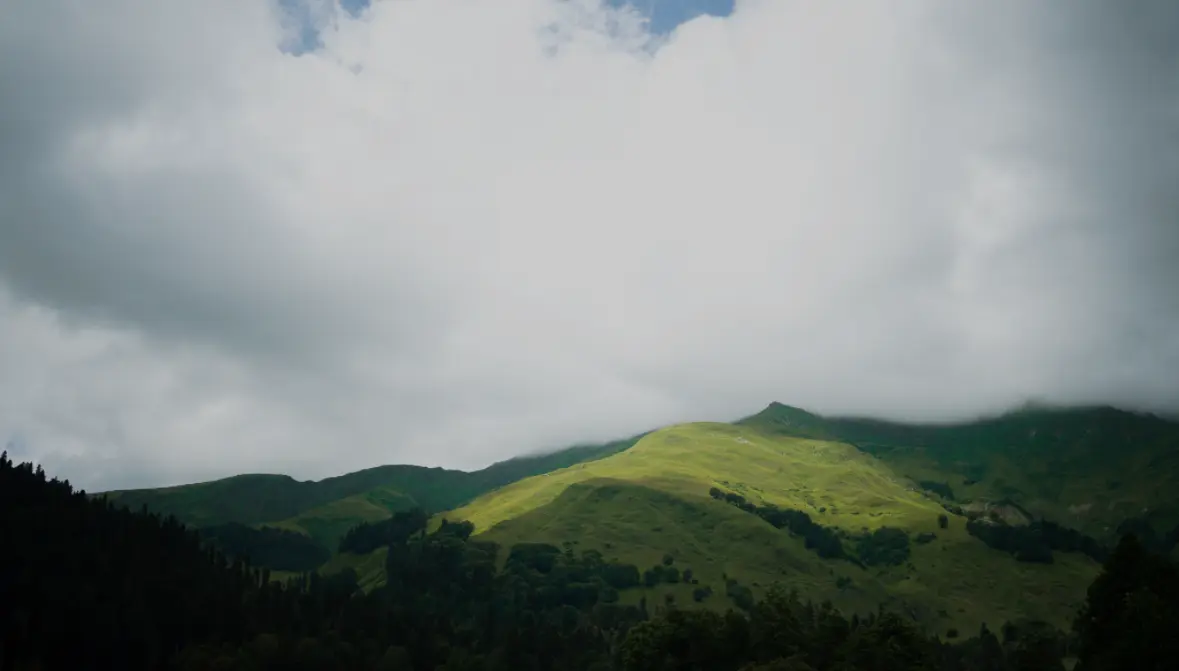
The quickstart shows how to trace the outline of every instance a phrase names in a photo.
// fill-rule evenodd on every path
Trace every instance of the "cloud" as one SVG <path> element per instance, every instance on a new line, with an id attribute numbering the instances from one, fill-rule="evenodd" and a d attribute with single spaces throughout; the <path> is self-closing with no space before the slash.
<path id="1" fill-rule="evenodd" d="M 182 482 L 245 471 L 278 471 L 311 478 L 397 461 L 471 468 L 526 451 L 624 435 L 672 421 L 733 418 L 775 399 L 824 412 L 939 420 L 998 410 L 1032 397 L 1059 402 L 1110 402 L 1159 411 L 1179 411 L 1179 224 L 1179 43 L 1174 3 L 1077 4 L 1064 14 L 1043 3 L 860 5 L 746 0 L 727 18 L 700 16 L 665 34 L 650 34 L 640 12 L 578 0 L 380 0 L 366 7 L 305 3 L 320 46 L 296 56 L 290 47 L 307 36 L 287 4 L 237 0 L 163 3 L 111 0 L 99 14 L 67 0 L 20 0 L 0 33 L 0 371 L 0 437 L 19 437 L 22 451 L 89 488 Z"/>

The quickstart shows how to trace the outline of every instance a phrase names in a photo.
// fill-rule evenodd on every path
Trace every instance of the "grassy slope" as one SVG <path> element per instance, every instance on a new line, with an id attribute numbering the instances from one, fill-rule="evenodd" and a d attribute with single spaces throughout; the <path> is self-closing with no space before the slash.
<path id="1" fill-rule="evenodd" d="M 324 547 L 334 551 L 347 531 L 363 522 L 376 522 L 390 517 L 392 513 L 414 507 L 415 500 L 390 487 L 378 487 L 359 494 L 335 500 L 282 521 L 266 525 L 290 530 L 307 535 Z"/>
<path id="2" fill-rule="evenodd" d="M 828 599 L 848 610 L 866 611 L 883 602 L 908 611 L 936 630 L 952 626 L 971 632 L 984 620 L 993 624 L 1020 616 L 1034 616 L 1064 625 L 1098 567 L 1081 556 L 1061 555 L 1053 566 L 1021 564 L 966 535 L 963 519 L 953 519 L 947 531 L 936 528 L 941 506 L 921 494 L 882 462 L 843 444 L 789 437 L 748 426 L 688 424 L 653 432 L 629 450 L 611 457 L 524 480 L 483 496 L 446 517 L 472 520 L 481 536 L 507 546 L 520 541 L 543 541 L 602 551 L 607 556 L 648 568 L 669 551 L 679 567 L 691 567 L 701 582 L 722 595 L 725 574 L 756 590 L 780 579 L 812 599 Z M 800 542 L 749 514 L 707 496 L 712 485 L 739 492 L 751 500 L 807 510 L 817 522 L 855 532 L 889 524 L 912 532 L 935 531 L 939 538 L 929 545 L 915 546 L 911 566 L 863 570 L 847 562 L 821 560 Z M 653 592 L 672 591 L 680 603 L 690 602 L 690 586 L 661 586 Z M 840 576 L 851 578 L 854 585 L 840 590 L 834 582 Z M 709 603 L 727 607 L 727 600 L 717 595 Z M 624 597 L 638 600 L 642 589 Z"/>
<path id="3" fill-rule="evenodd" d="M 145 504 L 152 511 L 173 515 L 196 527 L 232 522 L 252 525 L 267 524 L 333 536 L 340 525 L 349 523 L 348 511 L 357 513 L 349 526 L 376 519 L 374 507 L 364 504 L 396 492 L 429 511 L 446 510 L 462 504 L 483 493 L 528 476 L 611 455 L 632 445 L 637 438 L 597 445 L 581 445 L 546 454 L 525 456 L 499 462 L 479 471 L 471 472 L 403 465 L 380 466 L 318 481 L 297 481 L 285 475 L 246 474 L 209 482 L 163 488 L 118 491 L 104 493 L 113 500 L 136 510 Z M 317 527 L 325 523 L 332 529 L 322 532 L 312 532 L 308 525 Z"/>
<path id="4" fill-rule="evenodd" d="M 334 574 L 349 568 L 355 570 L 359 578 L 360 587 L 367 592 L 385 583 L 385 562 L 387 555 L 387 548 L 381 548 L 373 552 L 365 555 L 358 555 L 343 553 L 335 555 L 320 569 L 320 573 L 326 575 Z"/>
<path id="5" fill-rule="evenodd" d="M 1147 513 L 1160 532 L 1179 524 L 1179 423 L 1104 407 L 1023 411 L 968 423 L 944 425 L 907 425 L 865 419 L 825 418 L 775 403 L 762 412 L 737 423 L 787 435 L 822 437 L 849 442 L 889 463 L 896 471 L 913 479 L 947 482 L 959 500 L 1011 498 L 1036 514 L 1082 530 L 1098 537 L 1111 538 L 1121 520 Z"/>
<path id="6" fill-rule="evenodd" d="M 311 506 L 307 505 L 308 493 L 303 485 L 286 475 L 245 474 L 209 482 L 164 488 L 115 491 L 98 494 L 133 509 L 147 506 L 151 511 L 175 515 L 184 522 L 200 526 L 206 526 L 231 522 L 250 524 L 283 519 Z"/>
<path id="7" fill-rule="evenodd" d="M 380 488 L 392 488 L 411 498 L 426 509 L 439 510 L 455 505 L 480 491 L 470 485 L 470 473 L 413 466 L 382 466 L 322 480 L 301 482 L 284 475 L 241 475 L 211 482 L 165 488 L 121 491 L 105 494 L 117 502 L 135 509 L 145 504 L 152 511 L 175 515 L 182 521 L 199 527 L 233 521 L 245 524 L 273 523 L 289 519 L 326 504 Z"/>

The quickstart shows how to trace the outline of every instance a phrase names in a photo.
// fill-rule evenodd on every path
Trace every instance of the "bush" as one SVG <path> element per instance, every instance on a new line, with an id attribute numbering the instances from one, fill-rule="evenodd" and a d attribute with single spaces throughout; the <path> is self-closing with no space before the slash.
<path id="1" fill-rule="evenodd" d="M 947 515 L 943 514 L 938 514 L 938 524 L 939 528 L 943 529 L 947 529 L 949 520 Z"/>
<path id="2" fill-rule="evenodd" d="M 836 559 L 846 556 L 841 542 L 835 532 L 828 528 L 814 522 L 807 513 L 798 510 L 778 508 L 774 506 L 765 506 L 757 510 L 758 515 L 777 528 L 789 530 L 793 534 L 803 537 L 806 548 L 815 551 L 820 557 Z"/>
<path id="3" fill-rule="evenodd" d="M 735 580 L 729 580 L 726 586 L 726 595 L 733 600 L 734 604 L 743 610 L 751 611 L 755 603 L 752 592 L 748 587 L 741 585 Z"/>
<path id="4" fill-rule="evenodd" d="M 602 566 L 600 570 L 600 574 L 605 582 L 612 587 L 616 589 L 625 589 L 639 586 L 643 581 L 637 566 L 630 564 L 607 563 Z"/>
<path id="5" fill-rule="evenodd" d="M 943 498 L 949 500 L 954 500 L 954 495 L 952 489 L 948 483 L 933 481 L 923 480 L 918 483 L 921 488 L 927 491 L 937 494 Z"/>
<path id="6" fill-rule="evenodd" d="M 881 527 L 871 534 L 861 536 L 857 543 L 857 553 L 861 561 L 870 566 L 885 565 L 900 565 L 907 561 L 910 555 L 910 544 L 909 537 L 903 530 L 889 527 Z"/>
<path id="7" fill-rule="evenodd" d="M 702 602 L 712 595 L 712 591 L 710 587 L 706 586 L 698 587 L 693 590 L 693 600 L 698 603 Z"/>
<path id="8" fill-rule="evenodd" d="M 992 523 L 981 520 L 972 520 L 967 523 L 967 531 L 989 547 L 1010 553 L 1019 561 L 1035 563 L 1053 563 L 1054 560 L 1051 549 L 1038 532 L 1030 527 L 1015 527 L 1000 523 Z"/>
<path id="9" fill-rule="evenodd" d="M 518 543 L 511 548 L 508 559 L 508 563 L 531 569 L 543 574 L 549 573 L 553 568 L 561 552 L 558 548 L 550 544 L 538 543 Z"/>

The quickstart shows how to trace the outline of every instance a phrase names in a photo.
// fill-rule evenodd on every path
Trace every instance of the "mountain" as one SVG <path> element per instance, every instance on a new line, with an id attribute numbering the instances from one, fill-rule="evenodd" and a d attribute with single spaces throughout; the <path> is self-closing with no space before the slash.
<path id="1" fill-rule="evenodd" d="M 1037 517 L 1045 517 L 1113 543 L 1121 525 L 1130 520 L 1163 535 L 1179 527 L 1179 422 L 1109 407 L 1057 408 L 1033 407 L 991 418 L 948 424 L 907 424 L 860 418 L 825 418 L 775 402 L 759 413 L 736 423 L 786 435 L 833 440 L 849 444 L 884 461 L 900 474 L 935 487 L 958 501 L 1013 501 Z"/>
<path id="2" fill-rule="evenodd" d="M 650 433 L 628 450 L 608 457 L 525 479 L 486 494 L 443 517 L 472 522 L 477 538 L 508 546 L 525 542 L 543 542 L 581 552 L 595 550 L 610 560 L 657 570 L 667 562 L 681 573 L 679 582 L 660 581 L 623 598 L 692 603 L 698 588 L 712 591 L 703 602 L 722 609 L 739 603 L 747 591 L 758 597 L 777 580 L 816 601 L 829 600 L 846 612 L 870 612 L 880 604 L 905 613 L 932 629 L 975 631 L 982 624 L 1028 617 L 1062 626 L 1072 617 L 1100 563 L 1079 552 L 1056 552 L 1049 563 L 1018 561 L 1009 553 L 992 549 L 968 530 L 968 515 L 948 512 L 938 497 L 928 494 L 886 462 L 847 443 L 788 435 L 752 421 L 734 425 L 701 423 L 673 426 Z M 688 569 L 695 582 L 684 583 L 681 576 Z"/>
<path id="3" fill-rule="evenodd" d="M 367 591 L 385 583 L 385 548 L 359 554 L 335 552 L 343 535 L 356 524 L 382 524 L 398 512 L 419 506 L 434 515 L 431 528 L 469 520 L 476 540 L 506 547 L 540 543 L 573 557 L 598 553 L 609 562 L 638 567 L 639 585 L 620 590 L 621 603 L 698 603 L 709 609 L 741 608 L 779 582 L 816 601 L 828 600 L 847 612 L 867 613 L 882 605 L 906 614 L 932 631 L 976 631 L 981 624 L 1029 618 L 1063 626 L 1074 615 L 1088 585 L 1122 531 L 1133 530 L 1152 551 L 1174 552 L 1179 540 L 1179 423 L 1111 408 L 1026 408 L 996 417 L 946 424 L 911 424 L 864 418 L 828 417 L 774 402 L 758 413 L 730 424 L 694 423 L 662 428 L 627 440 L 514 459 L 472 472 L 405 466 L 383 466 L 316 482 L 299 482 L 286 476 L 248 475 L 188 486 L 110 493 L 116 503 L 168 514 L 206 530 L 227 554 L 273 557 L 287 547 L 301 558 L 283 566 L 302 566 L 318 557 L 315 546 L 334 554 L 320 569 L 324 575 L 354 571 Z M 246 525 L 258 531 L 251 535 L 230 524 Z"/>
<path id="4" fill-rule="evenodd" d="M 174 516 L 180 521 L 199 528 L 234 523 L 253 526 L 270 526 L 307 534 L 331 551 L 345 531 L 358 524 L 387 518 L 394 512 L 416 506 L 432 512 L 450 509 L 464 503 L 478 495 L 524 477 L 607 456 L 633 445 L 637 437 L 608 443 L 579 445 L 550 453 L 513 458 L 473 472 L 404 465 L 380 466 L 318 481 L 298 481 L 286 475 L 248 474 L 202 483 L 161 488 L 113 491 L 99 494 L 120 505 L 136 510 L 146 507 L 151 512 Z"/>
<path id="5" fill-rule="evenodd" d="M 102 498 L 89 497 L 27 463 L 18 465 L 0 456 L 0 658 L 0 669 L 173 669 L 375 671 L 415 669 L 533 669 L 540 671 L 690 669 L 741 671 L 777 669 L 915 671 L 961 671 L 965 669 L 1062 669 L 1066 651 L 1072 654 L 1080 671 L 1173 668 L 1179 649 L 1173 634 L 1179 622 L 1179 573 L 1174 564 L 1147 552 L 1131 535 L 1123 538 L 1089 588 L 1072 636 L 1035 622 L 1005 622 L 1001 639 L 985 627 L 965 640 L 947 631 L 945 641 L 921 631 L 903 615 L 884 609 L 858 618 L 775 589 L 756 602 L 739 588 L 730 588 L 740 611 L 619 604 L 619 590 L 631 591 L 640 580 L 636 566 L 608 561 L 594 552 L 573 553 L 545 544 L 519 544 L 506 548 L 472 537 L 470 523 L 444 524 L 427 533 L 428 517 L 420 510 L 400 513 L 367 529 L 386 529 L 382 563 L 389 584 L 363 591 L 349 570 L 326 578 L 316 573 L 276 582 L 267 570 L 228 558 L 173 518 L 128 510 Z M 767 521 L 782 522 L 781 514 L 717 490 L 709 498 L 742 514 L 756 513 Z M 695 580 L 666 557 L 660 564 L 659 579 Z M 366 533 L 350 532 L 345 546 L 374 540 Z M 275 530 L 260 534 L 298 541 L 301 535 Z M 251 528 L 230 521 L 224 539 Z M 860 558 L 889 556 L 859 549 Z"/>

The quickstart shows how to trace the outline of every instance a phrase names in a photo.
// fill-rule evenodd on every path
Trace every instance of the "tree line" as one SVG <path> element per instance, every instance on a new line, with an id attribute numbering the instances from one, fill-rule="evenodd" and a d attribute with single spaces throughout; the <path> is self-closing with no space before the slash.
<path id="1" fill-rule="evenodd" d="M 779 507 L 771 504 L 759 506 L 732 492 L 725 492 L 713 486 L 708 493 L 712 498 L 726 502 L 744 511 L 758 516 L 776 528 L 783 529 L 804 540 L 804 546 L 825 559 L 843 559 L 861 567 L 901 565 L 910 557 L 910 539 L 906 532 L 898 528 L 882 527 L 870 533 L 861 534 L 852 538 L 841 530 L 816 523 L 805 511 Z M 848 552 L 843 543 L 845 537 L 854 540 L 854 553 Z M 933 537 L 926 537 L 921 542 L 926 542 Z"/>

